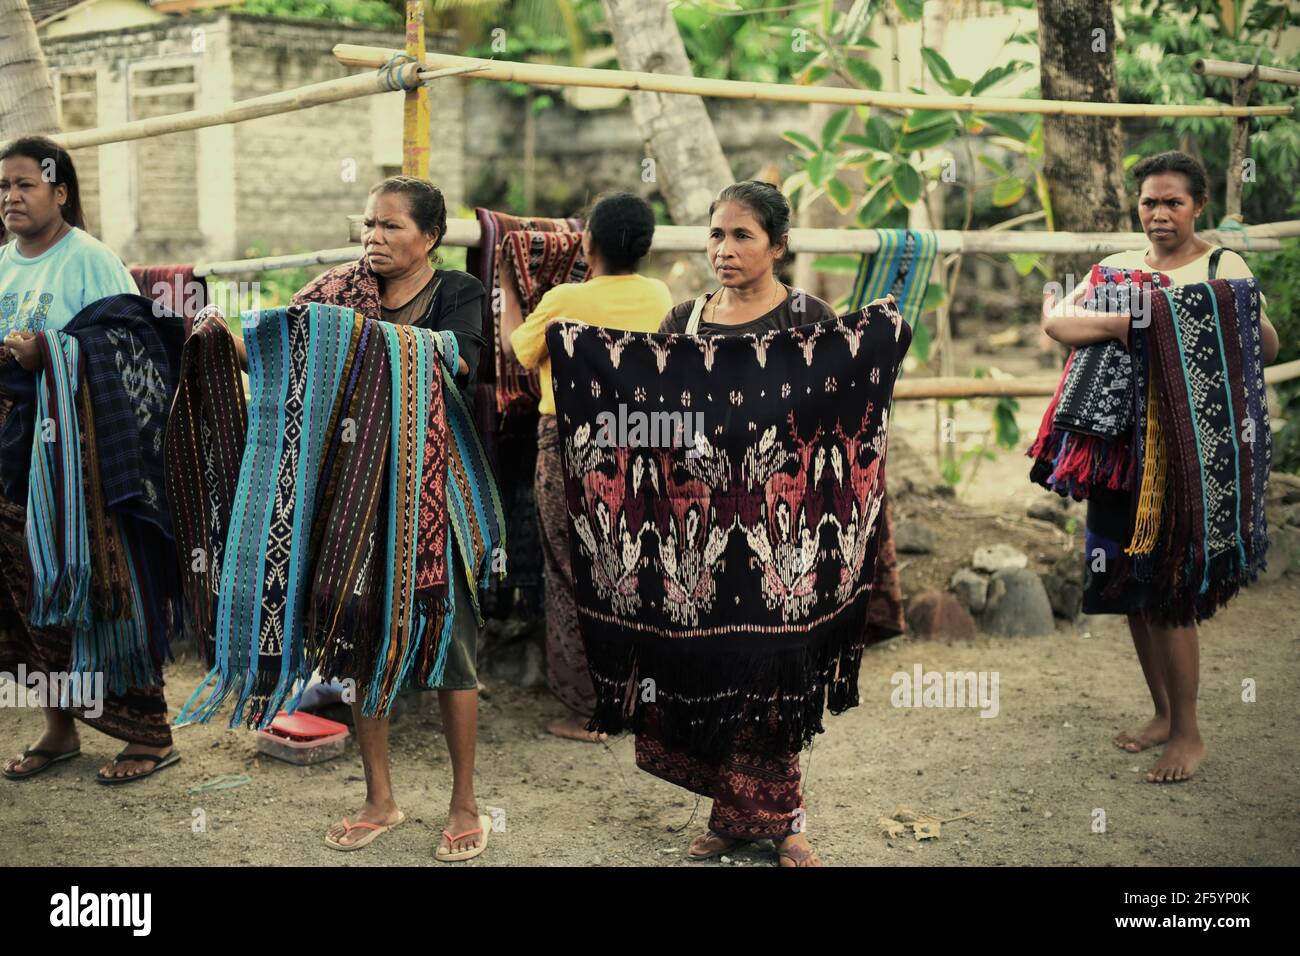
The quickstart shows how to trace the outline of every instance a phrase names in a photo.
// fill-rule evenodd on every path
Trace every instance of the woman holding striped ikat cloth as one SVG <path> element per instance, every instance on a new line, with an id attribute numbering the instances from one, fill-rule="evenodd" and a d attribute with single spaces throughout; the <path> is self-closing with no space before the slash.
<path id="1" fill-rule="evenodd" d="M 401 325 L 411 325 L 455 335 L 459 355 L 454 378 L 457 395 L 446 394 L 446 400 L 464 411 L 458 418 L 470 429 L 475 371 L 484 341 L 481 332 L 482 285 L 466 272 L 433 268 L 431 258 L 446 232 L 446 208 L 441 192 L 428 181 L 398 175 L 373 186 L 365 210 L 363 241 L 365 254 L 360 260 L 327 271 L 294 296 L 294 303 L 322 303 L 348 307 L 363 316 Z M 446 862 L 464 861 L 482 853 L 488 842 L 491 819 L 479 813 L 474 791 L 474 775 L 478 704 L 477 649 L 479 630 L 479 598 L 474 584 L 483 567 L 468 575 L 462 549 L 453 546 L 448 568 L 454 608 L 445 670 L 437 687 L 452 769 L 452 789 L 446 827 L 434 858 Z M 366 778 L 366 798 L 359 811 L 328 829 L 325 843 L 335 850 L 358 850 L 406 818 L 396 803 L 389 770 L 388 717 L 365 717 L 360 701 L 354 702 L 354 717 Z M 488 555 L 486 561 L 504 566 L 500 556 Z M 495 500 L 495 489 L 483 491 L 484 500 Z M 481 475 L 476 477 L 491 484 L 491 475 Z"/>
<path id="2" fill-rule="evenodd" d="M 1075 349 L 1031 454 L 1039 461 L 1030 477 L 1061 493 L 1087 498 L 1084 613 L 1125 615 L 1156 712 L 1146 724 L 1119 732 L 1113 743 L 1132 754 L 1163 743 L 1165 750 L 1145 777 L 1149 783 L 1181 782 L 1195 774 L 1207 750 L 1197 720 L 1199 637 L 1197 626 L 1257 575 L 1267 546 L 1262 499 L 1271 455 L 1262 368 L 1278 356 L 1279 338 L 1263 311 L 1264 298 L 1242 257 L 1197 237 L 1194 223 L 1207 204 L 1207 175 L 1198 161 L 1177 151 L 1147 157 L 1133 166 L 1139 216 L 1149 247 L 1108 256 L 1060 303 L 1045 295 L 1041 328 L 1052 338 Z M 1118 292 L 1111 309 L 1102 308 L 1102 293 Z"/>

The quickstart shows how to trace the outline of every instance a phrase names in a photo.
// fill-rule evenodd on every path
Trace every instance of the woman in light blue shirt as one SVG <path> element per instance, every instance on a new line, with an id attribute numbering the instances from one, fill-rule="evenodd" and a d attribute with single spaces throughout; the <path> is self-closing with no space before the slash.
<path id="1" fill-rule="evenodd" d="M 75 168 L 67 151 L 43 136 L 14 140 L 0 152 L 0 214 L 10 240 L 0 251 L 0 364 L 15 359 L 30 372 L 40 368 L 37 332 L 62 328 L 88 304 L 115 294 L 138 294 L 128 270 L 110 249 L 85 231 Z M 65 709 L 44 705 L 45 731 L 36 743 L 0 767 L 0 775 L 12 780 L 33 776 L 81 753 L 76 718 L 102 732 L 127 742 L 126 748 L 99 772 L 100 782 L 120 783 L 141 778 L 177 760 L 161 687 L 133 689 L 121 697 L 108 694 L 87 707 Z M 23 559 L 25 503 L 10 501 L 0 493 L 0 670 L 14 675 L 24 666 L 26 675 L 66 672 L 70 664 L 71 633 L 68 628 L 35 629 L 28 627 Z M 0 423 L 9 415 L 10 401 L 0 392 Z"/>

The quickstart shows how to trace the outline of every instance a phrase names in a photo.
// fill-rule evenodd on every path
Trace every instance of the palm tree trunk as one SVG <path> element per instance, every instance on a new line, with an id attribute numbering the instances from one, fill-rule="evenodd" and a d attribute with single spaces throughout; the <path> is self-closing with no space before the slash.
<path id="1" fill-rule="evenodd" d="M 0 0 L 0 143 L 22 135 L 58 132 L 58 117 L 49 71 L 37 37 L 35 25 L 25 0 Z"/>
<path id="2" fill-rule="evenodd" d="M 1128 231 L 1131 227 L 1122 166 L 1123 144 L 1120 122 L 1116 117 L 1044 116 L 1044 171 L 1052 204 L 1055 229 L 1069 231 Z M 1042 97 L 1052 99 L 1114 103 L 1118 101 L 1114 49 L 1116 36 L 1110 0 L 1038 0 L 1040 63 Z M 1079 277 L 1092 263 L 1073 256 L 1069 262 L 1057 264 L 1056 272 L 1069 271 Z"/>
<path id="3" fill-rule="evenodd" d="M 733 181 L 733 175 L 701 97 L 635 91 L 632 96 L 633 115 L 654 165 L 656 182 L 676 225 L 706 224 L 709 206 L 718 191 Z M 685 75 L 693 73 L 680 35 L 665 0 L 602 0 L 617 49 L 620 66 L 623 70 Z"/>

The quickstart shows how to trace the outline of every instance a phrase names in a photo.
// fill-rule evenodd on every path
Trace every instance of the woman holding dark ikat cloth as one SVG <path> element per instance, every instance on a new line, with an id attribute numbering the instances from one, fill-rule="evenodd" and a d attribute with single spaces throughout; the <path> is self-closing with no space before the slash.
<path id="1" fill-rule="evenodd" d="M 1163 743 L 1165 751 L 1145 778 L 1151 783 L 1181 782 L 1194 775 L 1207 750 L 1197 723 L 1196 704 L 1199 679 L 1199 637 L 1196 625 L 1170 626 L 1154 621 L 1147 611 L 1154 598 L 1149 589 L 1131 581 L 1119 598 L 1102 595 L 1107 585 L 1105 572 L 1085 572 L 1084 613 L 1125 613 L 1156 713 L 1145 725 L 1121 731 L 1113 742 L 1132 754 Z M 1142 227 L 1151 244 L 1144 250 L 1119 253 L 1102 260 L 1101 266 L 1162 272 L 1175 285 L 1251 277 L 1252 273 L 1238 253 L 1214 247 L 1195 234 L 1195 222 L 1207 203 L 1206 172 L 1194 158 L 1178 152 L 1166 152 L 1142 160 L 1132 168 L 1138 187 L 1138 211 Z M 1089 285 L 1085 280 L 1058 304 L 1049 294 L 1044 297 L 1042 328 L 1047 335 L 1070 347 L 1084 346 L 1115 339 L 1127 346 L 1132 316 L 1127 312 L 1101 312 L 1079 307 Z M 1093 490 L 1087 507 L 1086 555 L 1101 549 L 1112 567 L 1126 537 L 1130 494 L 1102 488 Z M 1280 348 L 1277 333 L 1263 312 L 1264 298 L 1261 294 L 1260 329 L 1264 364 L 1274 361 Z"/>

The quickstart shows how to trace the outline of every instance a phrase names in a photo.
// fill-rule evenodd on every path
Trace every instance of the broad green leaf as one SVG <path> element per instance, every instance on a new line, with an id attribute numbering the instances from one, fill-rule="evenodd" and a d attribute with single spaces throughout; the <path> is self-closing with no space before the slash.
<path id="1" fill-rule="evenodd" d="M 923 12 L 924 0 L 894 0 L 895 6 L 906 20 L 913 22 L 922 18 Z"/>
<path id="2" fill-rule="evenodd" d="M 896 202 L 888 182 L 883 182 L 864 200 L 859 209 L 857 216 L 857 223 L 864 228 L 871 228 L 885 216 Z"/>
<path id="3" fill-rule="evenodd" d="M 812 266 L 816 271 L 832 273 L 841 273 L 856 274 L 860 264 L 860 257 L 849 255 L 832 255 L 830 256 L 819 256 L 813 260 Z"/>
<path id="4" fill-rule="evenodd" d="M 1024 143 L 1030 138 L 1031 131 L 1009 114 L 1001 113 L 978 113 L 981 122 L 1001 134 Z"/>
<path id="5" fill-rule="evenodd" d="M 881 89 L 883 81 L 881 75 L 877 69 L 867 61 L 850 57 L 845 60 L 845 68 L 855 82 L 866 89 L 877 90 Z"/>
<path id="6" fill-rule="evenodd" d="M 981 154 L 976 158 L 979 163 L 999 177 L 1007 177 L 1011 176 L 1010 170 L 991 157 L 985 154 Z"/>
<path id="7" fill-rule="evenodd" d="M 1023 197 L 1026 191 L 1025 183 L 1021 180 L 1016 178 L 1011 178 L 998 181 L 994 186 L 992 196 L 993 204 L 998 207 L 1005 207 L 1014 205 Z"/>
<path id="8" fill-rule="evenodd" d="M 891 174 L 895 161 L 892 157 L 878 159 L 868 163 L 864 171 L 864 179 L 869 183 L 874 184 Z"/>
<path id="9" fill-rule="evenodd" d="M 912 110 L 904 121 L 902 128 L 904 132 L 911 132 L 939 125 L 955 122 L 956 114 L 950 110 Z"/>
<path id="10" fill-rule="evenodd" d="M 899 144 L 899 149 L 904 152 L 933 148 L 949 140 L 957 133 L 958 129 L 955 123 L 951 122 L 944 125 L 932 126 L 913 132 L 904 133 Z"/>
<path id="11" fill-rule="evenodd" d="M 824 125 L 821 132 L 821 143 L 823 148 L 829 150 L 834 147 L 843 133 L 851 116 L 851 112 L 848 108 L 835 111 Z"/>
<path id="12" fill-rule="evenodd" d="M 827 194 L 832 203 L 840 213 L 846 213 L 852 205 L 853 199 L 851 191 L 843 182 L 833 177 L 827 183 Z"/>
<path id="13" fill-rule="evenodd" d="M 818 146 L 812 139 L 805 134 L 797 131 L 788 130 L 782 133 L 782 138 L 810 154 L 818 151 Z"/>
<path id="14" fill-rule="evenodd" d="M 1022 277 L 1029 275 L 1034 269 L 1038 263 L 1039 259 L 1039 255 L 1032 253 L 1009 253 L 1010 258 L 1017 274 Z"/>
<path id="15" fill-rule="evenodd" d="M 845 155 L 839 162 L 840 168 L 857 168 L 864 167 L 882 158 L 886 158 L 890 155 L 878 150 L 868 150 Z"/>
<path id="16" fill-rule="evenodd" d="M 941 86 L 948 92 L 954 95 L 959 96 L 965 95 L 971 88 L 971 82 L 963 78 L 955 77 L 949 80 L 939 81 Z"/>
<path id="17" fill-rule="evenodd" d="M 931 47 L 921 47 L 921 56 L 934 78 L 942 83 L 954 79 L 954 73 L 944 57 Z"/>
<path id="18" fill-rule="evenodd" d="M 918 317 L 917 321 L 912 325 L 913 337 L 910 350 L 921 364 L 929 363 L 932 338 L 922 318 Z"/>
<path id="19" fill-rule="evenodd" d="M 909 207 L 920 199 L 922 187 L 922 181 L 920 176 L 912 165 L 905 161 L 899 161 L 894 169 L 892 182 L 895 195 L 905 204 Z"/>
<path id="20" fill-rule="evenodd" d="M 800 79 L 803 85 L 817 85 L 829 75 L 831 71 L 827 65 L 820 63 L 814 63 L 805 70 Z"/>
<path id="21" fill-rule="evenodd" d="M 922 311 L 929 311 L 937 308 L 947 301 L 947 295 L 945 287 L 940 283 L 935 283 L 931 282 L 927 287 L 921 307 Z"/>
<path id="22" fill-rule="evenodd" d="M 834 170 L 834 159 L 826 153 L 819 151 L 811 156 L 807 162 L 807 170 L 811 183 L 816 186 L 822 186 L 828 177 Z"/>
<path id="23" fill-rule="evenodd" d="M 896 144 L 897 133 L 892 125 L 882 117 L 873 114 L 865 123 L 866 143 L 868 147 L 891 152 Z"/>

